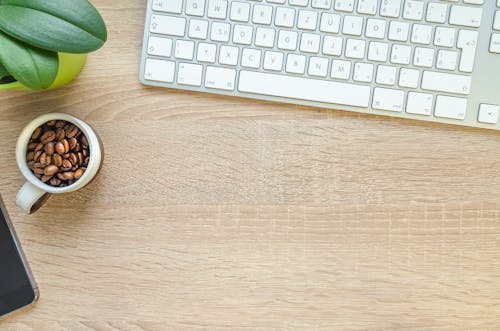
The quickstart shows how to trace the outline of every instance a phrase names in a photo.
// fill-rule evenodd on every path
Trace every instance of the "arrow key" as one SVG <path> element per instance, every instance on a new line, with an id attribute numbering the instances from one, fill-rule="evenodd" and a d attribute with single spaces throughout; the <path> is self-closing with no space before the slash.
<path id="1" fill-rule="evenodd" d="M 491 124 L 497 124 L 498 122 L 500 111 L 500 107 L 497 105 L 485 104 L 481 104 L 479 108 L 479 112 L 478 121 L 482 123 Z"/>

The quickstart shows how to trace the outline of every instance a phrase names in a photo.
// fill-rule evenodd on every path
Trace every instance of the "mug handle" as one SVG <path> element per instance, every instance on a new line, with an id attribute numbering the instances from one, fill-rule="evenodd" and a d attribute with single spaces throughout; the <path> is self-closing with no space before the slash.
<path id="1" fill-rule="evenodd" d="M 31 214 L 35 212 L 47 201 L 50 196 L 50 194 L 46 192 L 35 186 L 29 182 L 26 182 L 22 187 L 18 193 L 16 197 L 16 202 L 17 206 L 21 208 L 25 213 Z"/>

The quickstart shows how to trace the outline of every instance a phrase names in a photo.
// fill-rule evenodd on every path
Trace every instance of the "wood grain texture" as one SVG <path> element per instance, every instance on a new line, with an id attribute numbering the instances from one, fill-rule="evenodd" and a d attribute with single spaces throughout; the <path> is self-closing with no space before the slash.
<path id="1" fill-rule="evenodd" d="M 416 330 L 500 329 L 500 136 L 493 132 L 224 97 L 144 87 L 137 82 L 146 0 L 93 0 L 109 26 L 109 41 L 102 50 L 91 55 L 82 74 L 73 84 L 61 90 L 41 93 L 0 93 L 0 189 L 14 222 L 42 293 L 35 308 L 0 321 L 1 330 L 381 330 L 393 329 Z M 66 112 L 88 121 L 103 138 L 106 155 L 104 168 L 96 180 L 84 190 L 64 196 L 53 196 L 42 210 L 31 216 L 23 215 L 14 205 L 15 194 L 23 182 L 14 160 L 15 141 L 22 128 L 37 115 L 55 111 Z"/>

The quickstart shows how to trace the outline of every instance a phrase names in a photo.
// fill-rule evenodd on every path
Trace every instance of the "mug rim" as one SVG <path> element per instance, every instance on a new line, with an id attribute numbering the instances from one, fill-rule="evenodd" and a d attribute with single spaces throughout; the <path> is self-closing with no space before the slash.
<path id="1" fill-rule="evenodd" d="M 71 115 L 63 113 L 50 113 L 39 116 L 28 123 L 24 128 L 18 138 L 16 149 L 16 159 L 18 167 L 26 180 L 40 189 L 48 193 L 55 194 L 67 193 L 75 191 L 85 186 L 90 181 L 89 177 L 93 175 L 91 170 L 95 166 L 97 155 L 100 154 L 100 145 L 97 135 L 93 129 L 84 121 Z M 79 128 L 87 138 L 89 145 L 89 163 L 85 172 L 82 177 L 71 185 L 64 187 L 54 187 L 43 182 L 38 178 L 34 174 L 28 167 L 26 157 L 28 143 L 34 130 L 45 123 L 52 120 L 63 120 L 71 123 Z"/>

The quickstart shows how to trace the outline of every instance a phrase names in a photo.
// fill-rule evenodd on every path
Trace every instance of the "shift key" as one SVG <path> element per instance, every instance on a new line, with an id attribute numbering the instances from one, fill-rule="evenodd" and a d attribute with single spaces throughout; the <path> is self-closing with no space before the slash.
<path id="1" fill-rule="evenodd" d="M 444 73 L 429 71 L 424 71 L 421 85 L 422 89 L 434 91 L 467 95 L 470 93 L 471 81 L 471 76 Z"/>

